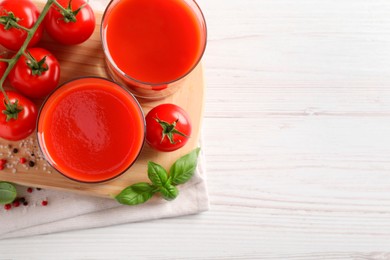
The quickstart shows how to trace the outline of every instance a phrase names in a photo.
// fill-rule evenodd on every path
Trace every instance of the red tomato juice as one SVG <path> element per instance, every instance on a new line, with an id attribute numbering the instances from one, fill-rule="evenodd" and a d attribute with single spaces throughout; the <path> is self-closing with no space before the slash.
<path id="1" fill-rule="evenodd" d="M 102 78 L 81 78 L 64 84 L 49 96 L 42 107 L 38 122 L 38 141 L 44 156 L 53 167 L 66 176 L 72 179 L 84 182 L 98 182 L 108 180 L 124 172 L 136 159 L 143 145 L 145 128 L 144 117 L 137 101 L 126 90 L 114 83 Z"/>
<path id="2" fill-rule="evenodd" d="M 120 71 L 138 82 L 153 84 L 161 84 L 174 81 L 184 76 L 196 66 L 202 56 L 206 42 L 206 31 L 203 16 L 193 0 L 121 0 L 113 2 L 105 15 L 103 30 L 103 40 L 108 50 L 108 54 Z"/>

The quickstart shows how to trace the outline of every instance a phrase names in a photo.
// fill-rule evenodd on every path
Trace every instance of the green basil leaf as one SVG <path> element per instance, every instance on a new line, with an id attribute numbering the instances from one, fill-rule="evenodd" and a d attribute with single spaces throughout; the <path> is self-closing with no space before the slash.
<path id="1" fill-rule="evenodd" d="M 142 182 L 130 186 L 122 190 L 115 198 L 119 203 L 126 205 L 134 205 L 141 204 L 147 201 L 152 197 L 155 192 L 155 188 L 151 184 L 143 182 Z"/>
<path id="2" fill-rule="evenodd" d="M 6 182 L 0 182 L 0 204 L 5 204 L 12 203 L 15 199 L 17 195 L 17 192 L 15 187 L 13 184 Z"/>
<path id="3" fill-rule="evenodd" d="M 163 186 L 159 187 L 159 190 L 162 195 L 164 199 L 169 201 L 174 199 L 178 196 L 179 192 L 177 188 L 174 186 L 168 183 L 167 183 Z"/>
<path id="4" fill-rule="evenodd" d="M 170 169 L 169 173 L 169 177 L 173 185 L 177 185 L 182 184 L 188 181 L 193 175 L 195 171 L 197 164 L 197 160 L 200 150 L 200 148 L 196 148 L 191 152 L 189 154 L 185 155 L 180 158 L 174 163 Z"/>
<path id="5" fill-rule="evenodd" d="M 168 175 L 165 169 L 160 165 L 156 163 L 149 161 L 148 164 L 148 176 L 150 180 L 151 180 L 153 184 L 159 187 L 164 185 L 167 181 L 168 177 Z"/>

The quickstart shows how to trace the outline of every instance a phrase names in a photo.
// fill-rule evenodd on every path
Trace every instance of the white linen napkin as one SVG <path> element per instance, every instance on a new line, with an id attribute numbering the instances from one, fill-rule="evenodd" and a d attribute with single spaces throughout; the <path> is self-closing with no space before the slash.
<path id="1" fill-rule="evenodd" d="M 193 214 L 208 210 L 209 206 L 208 196 L 205 179 L 204 158 L 203 153 L 201 153 L 198 160 L 198 167 L 192 179 L 186 184 L 179 186 L 179 195 L 174 201 L 166 201 L 160 197 L 156 196 L 144 204 L 133 206 L 129 206 L 121 205 L 114 200 L 79 195 L 67 192 L 62 192 L 50 190 L 41 190 L 33 189 L 32 193 L 27 193 L 27 187 L 18 186 L 18 194 L 24 196 L 29 203 L 27 206 L 12 207 L 11 210 L 0 209 L 0 239 L 27 236 L 73 230 L 107 226 L 112 225 L 171 217 Z M 46 207 L 41 204 L 44 199 L 49 203 Z"/>

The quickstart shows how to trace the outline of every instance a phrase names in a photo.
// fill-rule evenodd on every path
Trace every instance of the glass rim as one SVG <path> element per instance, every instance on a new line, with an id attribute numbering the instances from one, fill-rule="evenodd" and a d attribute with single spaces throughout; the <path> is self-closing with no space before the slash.
<path id="1" fill-rule="evenodd" d="M 105 55 L 106 60 L 110 63 L 109 65 L 113 66 L 115 70 L 121 74 L 124 77 L 137 83 L 137 84 L 153 86 L 168 85 L 178 81 L 184 78 L 192 72 L 199 64 L 204 54 L 206 49 L 208 33 L 206 21 L 205 17 L 200 7 L 196 1 L 192 0 L 182 0 L 188 2 L 190 1 L 194 3 L 198 11 L 199 11 L 204 30 L 204 40 L 202 46 L 202 50 L 197 60 L 191 68 L 185 73 L 181 76 L 173 80 L 157 83 L 148 82 L 137 79 L 127 74 L 121 70 L 113 60 L 110 54 L 108 47 L 106 44 L 104 35 L 103 28 L 104 21 L 111 6 L 117 0 L 111 0 L 105 9 L 101 20 L 100 29 L 100 37 L 103 51 Z"/>
<path id="2" fill-rule="evenodd" d="M 36 126 L 36 135 L 39 149 L 45 161 L 53 168 L 62 175 L 68 179 L 81 183 L 92 184 L 97 184 L 106 182 L 110 181 L 119 177 L 129 170 L 134 164 L 138 159 L 145 144 L 146 136 L 146 122 L 145 118 L 144 113 L 140 104 L 136 97 L 127 89 L 120 84 L 112 80 L 103 77 L 95 76 L 80 76 L 82 77 L 77 77 L 66 81 L 57 86 L 44 100 L 41 105 L 38 112 Z M 104 179 L 95 181 L 90 181 L 82 180 L 69 176 L 61 171 L 49 160 L 44 151 L 41 144 L 41 140 L 39 132 L 39 124 L 41 116 L 42 111 L 45 105 L 48 101 L 51 96 L 55 93 L 62 87 L 67 84 L 71 82 L 80 80 L 85 79 L 92 79 L 90 78 L 97 79 L 107 81 L 116 85 L 122 89 L 126 91 L 135 102 L 136 106 L 141 114 L 142 120 L 142 130 L 143 128 L 142 134 L 143 136 L 141 145 L 133 161 L 122 171 L 109 178 Z"/>

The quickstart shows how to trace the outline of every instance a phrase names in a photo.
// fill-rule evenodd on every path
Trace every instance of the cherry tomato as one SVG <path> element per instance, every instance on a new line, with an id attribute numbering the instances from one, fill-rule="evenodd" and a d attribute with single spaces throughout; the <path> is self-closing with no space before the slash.
<path id="1" fill-rule="evenodd" d="M 181 107 L 173 104 L 162 104 L 152 109 L 146 116 L 146 124 L 147 128 L 146 133 L 146 142 L 152 147 L 158 150 L 167 152 L 176 150 L 184 146 L 187 142 L 190 136 L 192 128 L 189 116 Z"/>
<path id="2" fill-rule="evenodd" d="M 7 122 L 7 115 L 2 111 L 6 110 L 5 101 L 4 93 L 0 93 L 0 111 L 1 109 L 0 118 L 0 137 L 11 141 L 15 141 L 23 139 L 27 137 L 34 132 L 38 113 L 35 104 L 23 96 L 15 92 L 7 91 L 7 94 L 12 104 L 20 110 L 22 110 L 17 114 L 17 118 L 10 118 Z M 17 100 L 17 106 L 14 105 Z"/>
<path id="3" fill-rule="evenodd" d="M 11 71 L 8 77 L 11 85 L 25 96 L 32 98 L 42 98 L 49 94 L 58 85 L 60 77 L 60 68 L 59 63 L 55 56 L 48 51 L 42 48 L 31 48 L 26 51 L 27 56 L 31 55 L 30 59 L 26 58 L 26 56 L 22 56 Z"/>
<path id="4" fill-rule="evenodd" d="M 71 13 L 70 16 L 64 14 L 59 10 L 58 6 L 53 5 L 45 18 L 45 26 L 46 30 L 51 37 L 55 40 L 62 44 L 68 45 L 72 45 L 79 44 L 87 40 L 91 36 L 94 31 L 95 27 L 95 18 L 94 13 L 90 5 L 83 0 L 58 0 L 59 3 Z M 73 18 L 76 20 L 72 20 L 72 13 L 74 14 Z M 76 11 L 81 8 L 78 12 Z"/>
<path id="5" fill-rule="evenodd" d="M 4 0 L 0 2 L 0 15 L 2 22 L 0 22 L 0 44 L 6 48 L 15 51 L 19 50 L 25 40 L 27 36 L 27 32 L 22 29 L 13 27 L 7 28 L 5 20 L 10 19 L 8 24 L 11 24 L 17 20 L 17 24 L 26 28 L 30 29 L 34 25 L 37 20 L 40 13 L 36 6 L 29 0 Z M 31 47 L 38 43 L 42 37 L 43 31 L 43 26 L 39 26 L 36 32 L 30 42 L 28 46 Z"/>

